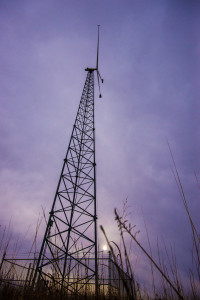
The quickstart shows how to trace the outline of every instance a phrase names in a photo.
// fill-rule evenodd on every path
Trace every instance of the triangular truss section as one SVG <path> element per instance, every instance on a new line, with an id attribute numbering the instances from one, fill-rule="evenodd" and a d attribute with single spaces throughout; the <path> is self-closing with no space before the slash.
<path id="1" fill-rule="evenodd" d="M 69 293 L 81 293 L 89 283 L 94 285 L 94 291 L 97 286 L 97 223 L 96 205 L 95 146 L 94 109 L 94 69 L 87 68 L 87 76 L 70 140 L 57 188 L 43 241 L 37 262 L 34 283 L 41 284 L 42 281 L 48 284 L 53 282 L 54 287 L 67 291 Z"/>

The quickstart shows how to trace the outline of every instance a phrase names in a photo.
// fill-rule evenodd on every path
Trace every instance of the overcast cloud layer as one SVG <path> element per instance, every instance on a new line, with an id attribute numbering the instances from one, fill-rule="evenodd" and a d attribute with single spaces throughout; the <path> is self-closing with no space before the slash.
<path id="1" fill-rule="evenodd" d="M 33 1 L 1 1 L 0 6 L 0 140 L 0 226 L 0 230 L 12 220 L 13 236 L 24 236 L 28 230 L 24 243 L 24 249 L 31 243 L 38 217 L 44 207 L 47 213 L 50 209 L 81 95 L 86 74 L 85 67 L 94 67 L 96 58 L 97 24 L 101 24 L 100 37 L 100 72 L 105 81 L 102 87 L 103 98 L 99 100 L 97 87 L 95 92 L 97 161 L 97 189 L 99 224 L 104 224 L 106 230 L 117 242 L 118 236 L 114 221 L 113 209 L 122 207 L 123 201 L 128 197 L 130 220 L 141 231 L 138 238 L 147 246 L 142 213 L 147 224 L 152 245 L 156 245 L 157 238 L 169 246 L 175 243 L 177 255 L 183 269 L 191 263 L 190 259 L 192 245 L 189 225 L 171 169 L 171 161 L 166 139 L 168 139 L 178 168 L 193 219 L 199 229 L 199 190 L 194 173 L 200 178 L 199 141 L 199 105 L 200 43 L 199 37 L 200 19 L 200 6 L 198 1 L 119 1 L 115 0 L 89 1 L 57 1 L 53 0 Z M 104 239 L 99 236 L 101 248 Z"/>

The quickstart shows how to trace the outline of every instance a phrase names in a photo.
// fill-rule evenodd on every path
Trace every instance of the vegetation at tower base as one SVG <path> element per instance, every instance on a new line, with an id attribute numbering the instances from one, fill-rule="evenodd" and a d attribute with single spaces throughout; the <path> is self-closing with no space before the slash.
<path id="1" fill-rule="evenodd" d="M 149 299 L 158 300 L 173 300 L 177 299 L 192 300 L 200 300 L 200 235 L 195 225 L 190 212 L 189 207 L 172 153 L 170 148 L 174 169 L 174 175 L 190 225 L 191 231 L 193 269 L 188 271 L 188 280 L 186 288 L 182 280 L 177 263 L 175 253 L 170 254 L 168 252 L 169 268 L 162 257 L 160 248 L 158 251 L 158 257 L 154 258 L 150 249 L 148 252 L 139 241 L 138 236 L 139 231 L 135 231 L 136 225 L 132 226 L 128 221 L 127 204 L 127 200 L 124 204 L 122 212 L 119 212 L 116 208 L 114 211 L 116 224 L 118 228 L 121 246 L 110 240 L 106 233 L 106 231 L 101 225 L 101 229 L 106 239 L 109 249 L 108 256 L 104 257 L 103 251 L 99 257 L 98 263 L 99 271 L 99 292 L 98 299 L 130 299 L 145 300 Z M 29 253 L 23 258 L 19 259 L 18 254 L 20 250 L 20 241 L 15 245 L 12 254 L 9 253 L 9 245 L 11 236 L 6 229 L 1 231 L 0 242 L 0 300 L 23 300 L 42 299 L 46 300 L 61 299 L 97 299 L 93 284 L 85 282 L 81 293 L 77 294 L 76 292 L 70 293 L 68 289 L 63 291 L 54 284 L 57 274 L 38 281 L 37 285 L 33 287 L 32 283 L 38 255 L 36 244 L 39 227 L 41 223 L 39 219 L 36 229 L 35 237 Z M 135 272 L 131 255 L 132 254 L 128 248 L 127 238 L 137 246 L 148 260 L 151 268 L 153 294 L 142 288 Z M 73 283 L 73 292 L 79 289 L 77 278 Z M 77 269 L 75 274 L 78 274 L 80 281 L 83 280 L 81 270 Z M 157 285 L 158 278 L 161 285 Z M 53 264 L 51 269 L 54 270 Z"/>
<path id="2" fill-rule="evenodd" d="M 115 243 L 110 241 L 109 237 L 107 237 L 106 232 L 102 226 L 101 228 L 107 241 L 112 256 L 115 267 L 115 275 L 120 273 L 121 281 L 121 288 L 123 287 L 126 292 L 126 296 L 120 295 L 119 290 L 115 290 L 112 285 L 113 284 L 100 286 L 99 299 L 131 299 L 144 300 L 148 299 L 161 300 L 176 300 L 174 299 L 196 300 L 200 299 L 200 271 L 199 257 L 200 241 L 199 234 L 195 226 L 189 211 L 187 202 L 185 197 L 183 197 L 183 203 L 186 209 L 190 223 L 192 235 L 192 243 L 194 244 L 192 256 L 195 263 L 193 272 L 190 270 L 188 285 L 189 290 L 185 290 L 178 268 L 176 261 L 175 254 L 172 255 L 170 269 L 167 269 L 166 262 L 162 260 L 160 251 L 157 259 L 152 257 L 151 251 L 148 252 L 138 240 L 138 236 L 135 225 L 133 226 L 128 222 L 127 215 L 127 207 L 125 202 L 122 213 L 115 209 L 115 218 L 121 240 L 121 248 Z M 5 239 L 10 237 L 4 230 L 4 234 L 1 239 L 1 245 L 0 249 L 1 253 L 0 274 L 0 299 L 5 300 L 18 300 L 46 299 L 50 300 L 58 299 L 97 299 L 94 293 L 91 285 L 86 285 L 84 293 L 80 295 L 64 293 L 60 298 L 60 290 L 48 288 L 41 282 L 33 290 L 31 283 L 31 270 L 30 261 L 26 260 L 24 264 L 20 263 L 16 258 L 16 254 L 14 251 L 12 256 L 14 264 L 10 263 L 11 260 L 7 259 L 6 250 L 7 252 L 9 241 Z M 137 245 L 148 259 L 152 269 L 152 281 L 154 293 L 150 295 L 148 291 L 145 291 L 135 279 L 138 275 L 134 273 L 133 263 L 130 258 L 131 254 L 128 249 L 127 236 Z M 161 285 L 158 290 L 156 284 L 156 272 L 160 277 Z M 106 276 L 105 269 L 103 268 L 99 273 L 105 280 Z M 177 168 L 175 168 L 177 183 L 180 184 Z M 132 281 L 126 281 L 126 273 L 131 280 Z M 33 244 L 31 251 L 35 248 Z M 105 262 L 100 263 L 104 266 Z M 37 257 L 37 252 L 34 257 Z"/>

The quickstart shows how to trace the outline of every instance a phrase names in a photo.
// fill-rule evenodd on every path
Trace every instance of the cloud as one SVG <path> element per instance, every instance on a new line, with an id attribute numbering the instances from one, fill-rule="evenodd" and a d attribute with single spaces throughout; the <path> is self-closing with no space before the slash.
<path id="1" fill-rule="evenodd" d="M 199 127 L 199 89 L 198 85 L 199 63 L 199 39 L 198 35 L 199 21 L 198 15 L 199 5 L 185 1 L 169 1 L 157 3 L 153 1 L 127 1 L 127 5 L 119 1 L 101 1 L 101 3 L 90 1 L 68 3 L 51 1 L 35 1 L 31 3 L 17 1 L 11 5 L 6 2 L 1 2 L 0 18 L 1 36 L 0 50 L 1 54 L 0 88 L 1 106 L 0 111 L 1 127 L 0 131 L 1 139 L 0 152 L 2 159 L 0 165 L 1 224 L 6 224 L 12 216 L 15 232 L 22 233 L 24 228 L 35 223 L 42 205 L 50 209 L 81 95 L 86 73 L 83 68 L 96 65 L 96 25 L 101 23 L 100 48 L 100 72 L 105 80 L 102 89 L 103 98 L 99 99 L 95 89 L 95 111 L 97 174 L 97 188 L 99 224 L 104 224 L 109 235 L 119 241 L 118 233 L 113 224 L 113 208 L 121 206 L 122 201 L 128 197 L 132 212 L 129 220 L 141 230 L 141 240 L 146 244 L 142 213 L 142 208 L 156 252 L 156 239 L 164 235 L 167 244 L 176 242 L 178 257 L 184 257 L 186 265 L 190 265 L 190 256 L 186 256 L 191 240 L 189 229 L 185 229 L 187 220 L 171 170 L 171 163 L 166 138 L 169 140 L 181 177 L 193 218 L 198 224 L 199 196 L 193 171 L 199 176 L 198 137 Z"/>

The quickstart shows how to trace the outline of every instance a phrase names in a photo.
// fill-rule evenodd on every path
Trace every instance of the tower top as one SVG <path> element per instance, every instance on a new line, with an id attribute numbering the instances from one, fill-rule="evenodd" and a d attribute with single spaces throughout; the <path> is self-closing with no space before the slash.
<path id="1" fill-rule="evenodd" d="M 99 98 L 101 98 L 102 97 L 100 89 L 100 79 L 103 84 L 103 80 L 100 74 L 98 64 L 99 66 L 98 62 L 99 58 L 99 29 L 100 25 L 96 25 L 98 26 L 98 33 L 97 48 L 97 53 L 96 64 L 96 68 L 88 68 L 88 66 L 85 70 L 85 71 L 89 71 L 90 73 L 94 71 L 98 72 L 97 73 L 97 77 L 99 89 Z"/>

